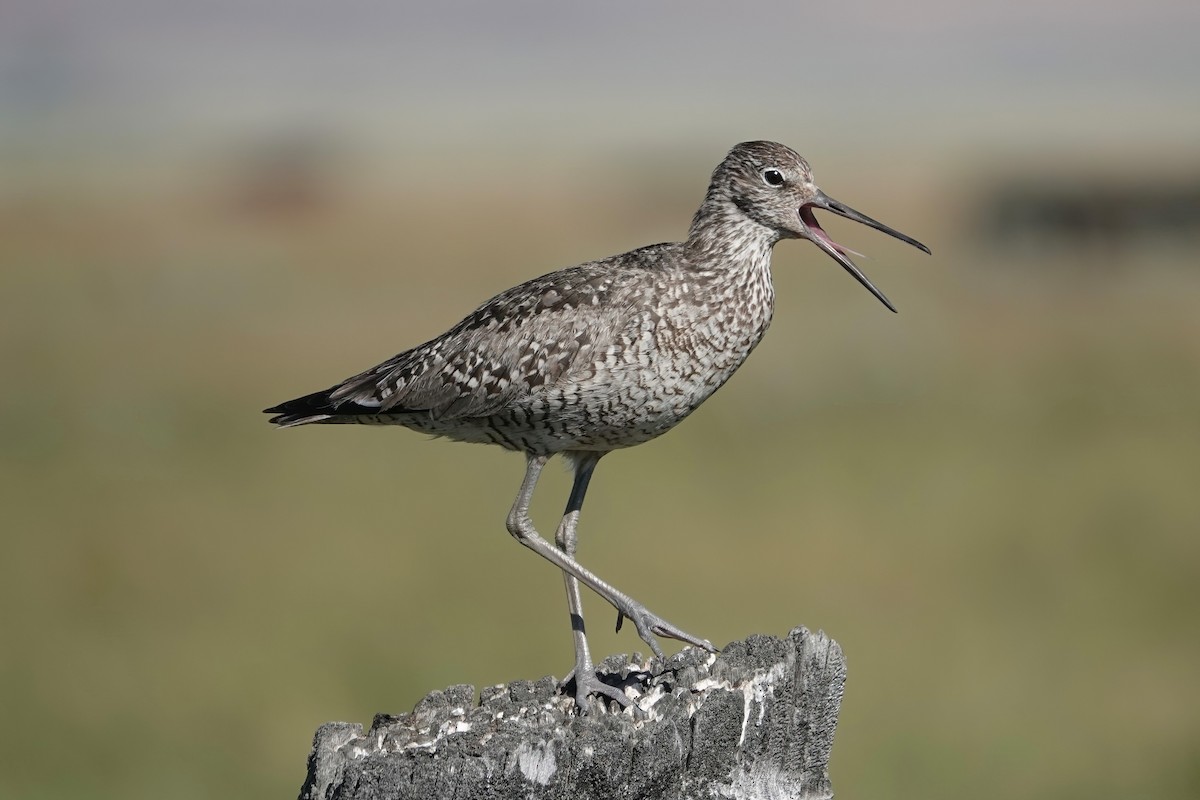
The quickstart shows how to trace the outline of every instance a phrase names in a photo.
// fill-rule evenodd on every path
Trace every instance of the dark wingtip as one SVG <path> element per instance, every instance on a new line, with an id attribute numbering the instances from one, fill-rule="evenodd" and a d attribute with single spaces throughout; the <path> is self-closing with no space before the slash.
<path id="1" fill-rule="evenodd" d="M 289 406 L 293 406 L 298 402 L 294 400 L 264 409 L 262 413 L 275 415 L 268 419 L 268 423 L 281 427 L 285 426 L 299 418 L 307 415 L 295 413 L 295 408 L 289 408 Z"/>
<path id="2" fill-rule="evenodd" d="M 324 390 L 290 400 L 268 408 L 264 409 L 263 413 L 276 415 L 267 420 L 272 424 L 283 427 L 299 424 L 317 417 L 322 417 L 333 413 L 335 409 L 330 403 L 329 396 L 332 390 Z"/>

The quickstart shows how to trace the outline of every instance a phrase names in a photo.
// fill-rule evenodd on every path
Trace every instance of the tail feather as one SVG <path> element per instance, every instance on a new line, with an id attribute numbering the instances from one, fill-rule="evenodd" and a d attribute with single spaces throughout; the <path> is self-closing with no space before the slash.
<path id="1" fill-rule="evenodd" d="M 384 410 L 373 397 L 365 394 L 366 403 L 346 398 L 346 387 L 356 387 L 359 379 L 351 379 L 333 387 L 296 398 L 265 409 L 263 413 L 274 414 L 268 421 L 281 428 L 318 423 L 340 423 L 370 421 L 363 418 L 379 417 L 380 421 L 406 413 L 417 413 L 414 409 L 392 406 Z"/>
<path id="2" fill-rule="evenodd" d="M 340 402 L 335 405 L 330 398 L 335 387 L 290 400 L 264 410 L 264 413 L 275 414 L 268 421 L 281 428 L 314 423 L 328 422 L 339 416 L 376 413 L 377 409 L 364 408 L 357 405 Z"/>

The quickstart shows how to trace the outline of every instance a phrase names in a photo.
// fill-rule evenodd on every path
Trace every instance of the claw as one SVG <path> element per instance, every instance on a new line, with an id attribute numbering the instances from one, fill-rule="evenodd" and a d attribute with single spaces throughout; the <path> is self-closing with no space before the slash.
<path id="1" fill-rule="evenodd" d="M 573 681 L 575 685 L 574 698 L 577 712 L 581 715 L 586 715 L 589 711 L 589 696 L 594 695 L 602 696 L 617 702 L 623 710 L 630 707 L 633 702 L 622 689 L 603 682 L 594 674 L 588 672 L 588 677 L 582 680 L 578 678 L 577 671 L 573 669 L 559 685 L 559 689 L 564 693 L 569 693 L 569 684 Z"/>
<path id="2" fill-rule="evenodd" d="M 634 623 L 640 637 L 651 649 L 654 656 L 661 660 L 665 657 L 655 635 L 675 639 L 711 652 L 716 652 L 716 648 L 708 640 L 695 637 L 654 614 L 640 604 L 630 603 L 628 608 L 618 608 L 617 626 L 615 630 L 619 631 L 625 618 L 629 619 Z"/>

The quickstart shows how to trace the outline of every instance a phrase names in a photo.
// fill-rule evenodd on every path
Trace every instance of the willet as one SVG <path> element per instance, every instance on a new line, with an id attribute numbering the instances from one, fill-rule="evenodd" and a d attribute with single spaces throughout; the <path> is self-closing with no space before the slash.
<path id="1" fill-rule="evenodd" d="M 787 146 L 763 141 L 737 144 L 717 168 L 684 242 L 658 244 L 560 270 L 528 281 L 490 299 L 447 332 L 328 389 L 266 409 L 281 428 L 320 422 L 396 425 L 460 441 L 493 444 L 526 454 L 526 474 L 507 518 L 507 529 L 517 540 L 563 570 L 575 651 L 575 701 L 582 712 L 589 694 L 600 694 L 627 705 L 626 695 L 597 678 L 585 634 L 579 583 L 585 584 L 617 609 L 617 628 L 628 617 L 656 657 L 664 656 L 655 636 L 669 637 L 712 651 L 714 646 L 670 623 L 582 566 L 575 558 L 579 514 L 597 462 L 610 451 L 643 443 L 675 427 L 733 375 L 765 334 L 773 314 L 774 296 L 770 267 L 773 245 L 785 238 L 807 238 L 834 259 L 888 308 L 896 309 L 820 226 L 813 211 L 822 209 L 870 226 L 929 253 L 923 244 L 826 196 L 815 184 L 808 163 Z M 573 463 L 574 483 L 553 545 L 538 534 L 528 513 L 536 482 L 547 460 L 558 453 Z"/>

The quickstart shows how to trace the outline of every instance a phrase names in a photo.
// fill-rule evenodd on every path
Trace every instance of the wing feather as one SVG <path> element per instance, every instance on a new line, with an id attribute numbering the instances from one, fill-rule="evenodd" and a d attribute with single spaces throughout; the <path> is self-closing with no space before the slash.
<path id="1" fill-rule="evenodd" d="M 345 405 L 362 415 L 364 407 L 382 413 L 426 412 L 438 419 L 484 417 L 531 398 L 562 381 L 582 377 L 594 369 L 593 356 L 597 347 L 604 348 L 628 317 L 629 308 L 613 301 L 613 282 L 591 264 L 557 272 L 522 284 L 489 300 L 443 336 L 408 350 L 334 387 L 328 396 L 334 415 Z"/>

